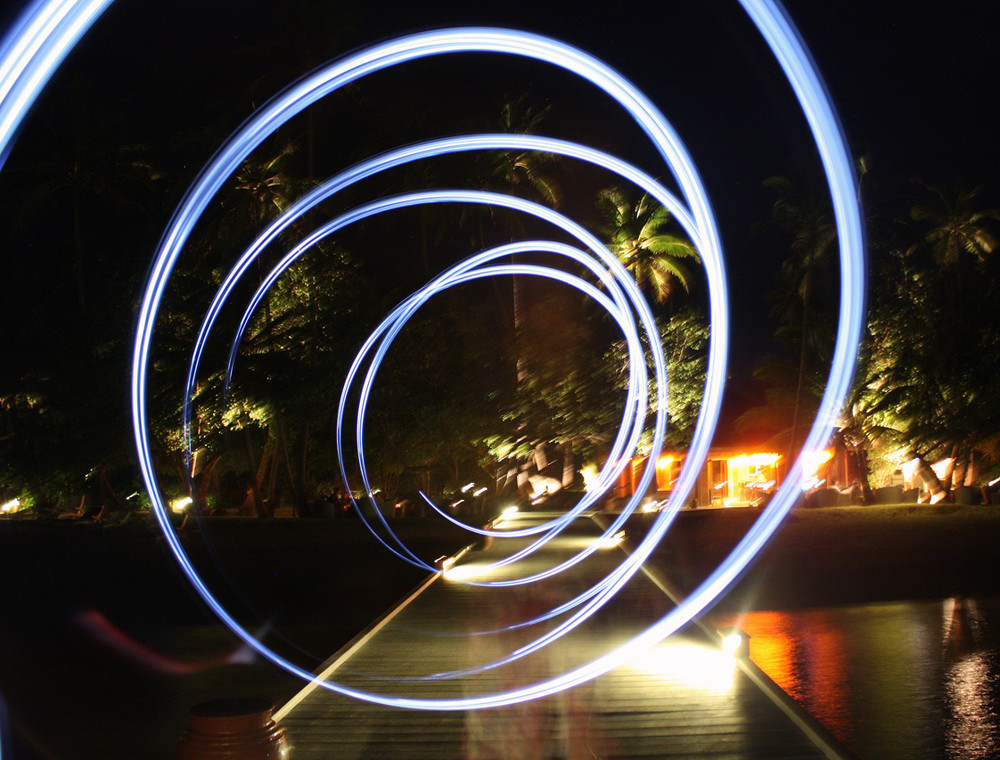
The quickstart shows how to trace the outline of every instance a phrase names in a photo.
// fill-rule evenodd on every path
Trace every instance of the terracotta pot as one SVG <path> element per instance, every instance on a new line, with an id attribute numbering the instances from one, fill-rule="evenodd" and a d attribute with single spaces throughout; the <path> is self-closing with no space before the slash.
<path id="1" fill-rule="evenodd" d="M 189 726 L 181 742 L 176 760 L 289 760 L 289 748 L 282 730 L 271 717 L 273 706 L 264 700 L 247 698 L 219 700 L 201 703 L 191 709 Z"/>

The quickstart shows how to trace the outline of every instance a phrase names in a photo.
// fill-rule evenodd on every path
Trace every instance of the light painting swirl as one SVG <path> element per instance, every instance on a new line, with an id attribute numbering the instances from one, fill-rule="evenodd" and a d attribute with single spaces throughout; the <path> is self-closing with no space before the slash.
<path id="1" fill-rule="evenodd" d="M 221 605 L 198 574 L 169 521 L 150 452 L 147 389 L 153 329 L 168 282 L 194 226 L 225 182 L 258 145 L 295 115 L 327 95 L 370 74 L 427 57 L 457 53 L 505 54 L 538 60 L 587 80 L 613 98 L 645 133 L 679 186 L 678 198 L 652 178 L 616 158 L 580 145 L 548 138 L 513 135 L 470 135 L 427 142 L 370 159 L 334 176 L 298 200 L 267 227 L 232 266 L 205 315 L 193 348 L 184 403 L 185 435 L 190 452 L 191 396 L 208 336 L 240 277 L 282 232 L 321 202 L 364 178 L 408 162 L 461 151 L 514 148 L 563 154 L 596 164 L 640 186 L 665 206 L 682 225 L 702 256 L 708 278 L 712 329 L 703 403 L 693 440 L 671 500 L 637 549 L 601 582 L 558 609 L 572 613 L 550 632 L 497 662 L 507 662 L 544 646 L 576 627 L 614 596 L 652 552 L 693 487 L 712 438 L 722 398 L 728 338 L 728 307 L 722 247 L 705 189 L 678 135 L 656 106 L 617 72 L 583 51 L 545 37 L 506 29 L 460 28 L 414 34 L 376 45 L 316 70 L 265 104 L 227 140 L 188 190 L 161 239 L 139 309 L 133 355 L 131 393 L 134 435 L 143 477 L 168 545 L 201 597 L 236 635 L 272 662 L 309 681 L 314 676 L 262 644 Z M 560 519 L 516 534 L 533 538 L 527 548 L 505 561 L 508 565 L 547 543 L 588 507 L 616 480 L 637 442 L 650 403 L 656 407 L 650 464 L 657 460 L 666 427 L 666 362 L 658 340 L 650 340 L 657 398 L 650 401 L 641 336 L 656 337 L 655 319 L 630 275 L 601 242 L 575 222 L 547 208 L 509 196 L 457 189 L 410 193 L 366 204 L 320 225 L 278 263 L 250 299 L 230 355 L 227 384 L 241 337 L 257 304 L 288 267 L 318 241 L 358 221 L 395 209 L 434 203 L 496 204 L 539 219 L 575 241 L 574 246 L 549 240 L 524 241 L 478 253 L 435 278 L 393 310 L 365 343 L 351 367 L 338 407 L 338 454 L 343 469 L 344 413 L 351 388 L 360 381 L 358 418 L 354 433 L 365 491 L 371 490 L 364 469 L 364 423 L 366 403 L 381 362 L 397 334 L 418 309 L 442 290 L 479 278 L 514 274 L 553 278 L 584 293 L 614 318 L 629 348 L 629 383 L 624 414 L 612 453 L 599 478 L 599 487 Z M 740 0 L 778 59 L 801 105 L 817 145 L 830 186 L 840 249 L 840 318 L 828 385 L 803 450 L 820 449 L 827 439 L 850 383 L 865 308 L 863 236 L 852 165 L 835 114 L 815 67 L 783 9 L 774 0 Z M 664 639 L 708 606 L 738 576 L 771 535 L 794 503 L 802 469 L 801 456 L 793 465 L 782 487 L 738 546 L 695 592 L 636 638 L 589 663 L 526 686 L 477 697 L 419 699 L 366 692 L 330 681 L 322 685 L 342 694 L 387 705 L 414 709 L 459 710 L 505 705 L 552 694 L 594 678 L 628 660 L 636 651 Z M 52 0 L 34 2 L 0 44 L 0 164 L 27 110 L 57 65 L 111 0 Z M 584 266 L 603 288 L 554 268 L 525 263 L 519 256 L 541 250 Z M 634 494 L 606 534 L 617 531 L 637 505 L 655 472 L 647 463 Z M 420 563 L 383 522 L 372 529 L 391 551 L 410 562 Z M 588 557 L 587 549 L 550 572 L 558 572 Z M 543 576 L 530 574 L 501 583 L 529 583 Z"/>

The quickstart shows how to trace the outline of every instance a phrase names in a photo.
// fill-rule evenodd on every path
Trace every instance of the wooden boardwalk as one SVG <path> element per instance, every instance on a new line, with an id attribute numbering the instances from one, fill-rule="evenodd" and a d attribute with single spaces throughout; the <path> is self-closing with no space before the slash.
<path id="1" fill-rule="evenodd" d="M 710 646 L 709 636 L 694 627 L 596 679 L 559 695 L 512 706 L 473 711 L 400 710 L 350 698 L 312 684 L 275 714 L 292 743 L 292 760 L 417 759 L 522 760 L 617 758 L 711 758 L 715 760 L 782 760 L 849 757 L 795 716 L 795 708 L 767 696 L 767 679 Z M 510 589 L 472 586 L 435 575 L 406 600 L 319 669 L 322 678 L 370 692 L 425 698 L 444 698 L 480 695 L 527 685 L 589 661 L 636 634 L 671 608 L 669 598 L 647 577 L 639 573 L 595 618 L 541 651 L 497 668 L 455 678 L 437 677 L 489 663 L 531 641 L 554 625 L 552 621 L 510 631 L 507 627 L 551 609 L 588 587 L 622 560 L 619 548 L 601 549 L 578 566 L 551 579 Z M 533 573 L 578 552 L 600 532 L 592 520 L 580 519 L 570 530 L 527 561 Z M 466 553 L 457 565 L 468 569 L 500 559 L 525 543 L 524 538 L 497 541 L 490 549 Z M 494 571 L 487 577 L 495 579 L 510 571 Z"/>

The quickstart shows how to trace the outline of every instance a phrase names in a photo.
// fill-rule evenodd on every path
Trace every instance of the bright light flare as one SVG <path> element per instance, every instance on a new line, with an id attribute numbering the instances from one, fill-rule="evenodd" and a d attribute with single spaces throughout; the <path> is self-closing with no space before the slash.
<path id="1" fill-rule="evenodd" d="M 749 657 L 749 637 L 743 631 L 736 629 L 729 629 L 725 631 L 720 631 L 721 639 L 720 646 L 723 653 L 734 658 L 744 658 Z"/>
<path id="2" fill-rule="evenodd" d="M 187 509 L 187 508 L 193 504 L 193 499 L 190 497 L 184 497 L 179 499 L 172 501 L 170 505 L 171 511 L 177 514 L 184 513 Z"/>
<path id="3" fill-rule="evenodd" d="M 834 454 L 833 449 L 828 448 L 819 451 L 803 452 L 803 465 L 804 469 L 811 468 L 815 469 L 828 462 L 833 458 Z"/>
<path id="4" fill-rule="evenodd" d="M 22 504 L 18 497 L 0 505 L 0 512 L 7 514 L 17 512 L 21 508 Z"/>
<path id="5" fill-rule="evenodd" d="M 625 531 L 620 531 L 612 536 L 608 537 L 603 536 L 597 539 L 595 539 L 593 543 L 599 548 L 604 549 L 614 548 L 620 545 L 620 544 L 626 537 Z"/>
<path id="6" fill-rule="evenodd" d="M 658 678 L 713 693 L 726 693 L 732 690 L 737 667 L 735 658 L 731 655 L 705 645 L 683 642 L 667 641 L 637 655 L 628 662 L 633 669 Z"/>
<path id="7" fill-rule="evenodd" d="M 826 483 L 826 479 L 822 479 L 815 477 L 808 477 L 803 483 L 801 487 L 803 492 L 811 491 L 821 486 Z"/>
<path id="8" fill-rule="evenodd" d="M 756 453 L 752 454 L 745 454 L 734 457 L 729 460 L 730 466 L 743 468 L 750 467 L 757 467 L 774 466 L 781 458 L 780 454 L 772 453 Z M 809 465 L 803 463 L 804 467 Z"/>
<path id="9" fill-rule="evenodd" d="M 493 520 L 491 524 L 494 529 L 498 528 L 505 522 L 512 519 L 517 515 L 519 510 L 517 506 L 508 506 L 502 510 L 499 516 Z"/>
<path id="10" fill-rule="evenodd" d="M 489 577 L 491 571 L 485 563 L 464 563 L 460 564 L 453 564 L 443 569 L 443 574 L 446 579 L 459 582 L 479 581 Z"/>

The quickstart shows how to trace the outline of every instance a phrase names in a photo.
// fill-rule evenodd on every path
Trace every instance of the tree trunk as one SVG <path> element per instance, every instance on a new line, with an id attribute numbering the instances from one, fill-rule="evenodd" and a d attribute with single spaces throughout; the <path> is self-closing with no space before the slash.
<path id="1" fill-rule="evenodd" d="M 261 483 L 266 483 L 266 488 L 264 492 L 264 510 L 267 517 L 273 517 L 274 510 L 278 502 L 278 479 L 279 465 L 277 461 L 277 449 L 273 446 L 265 452 L 262 462 Z"/>
<path id="2" fill-rule="evenodd" d="M 807 317 L 809 292 L 807 288 L 802 297 L 802 316 L 800 340 L 800 350 L 798 374 L 788 455 L 788 463 L 794 462 L 800 453 L 798 449 L 798 430 L 802 403 L 805 391 L 806 377 L 806 370 L 808 351 L 806 337 L 808 325 Z"/>
<path id="3" fill-rule="evenodd" d="M 965 475 L 964 481 L 963 485 L 970 487 L 974 486 L 979 479 L 980 475 L 980 469 L 975 458 L 975 454 L 974 450 L 969 452 L 968 460 L 968 464 Z"/>
<path id="4" fill-rule="evenodd" d="M 296 489 L 299 495 L 300 500 L 299 507 L 299 514 L 305 514 L 304 510 L 308 510 L 308 505 L 311 499 L 311 495 L 307 486 L 308 480 L 307 474 L 308 470 L 307 464 L 308 450 L 309 428 L 308 422 L 303 422 L 300 435 L 299 456 L 298 466 L 296 476 Z"/>
<path id="5" fill-rule="evenodd" d="M 575 463 L 572 445 L 569 441 L 563 444 L 563 467 L 562 482 L 563 488 L 567 489 L 572 488 L 575 481 Z"/>
<path id="6" fill-rule="evenodd" d="M 958 452 L 957 444 L 954 444 L 952 450 L 949 463 L 946 466 L 944 476 L 941 482 L 943 490 L 947 493 L 950 493 L 953 487 L 954 480 L 953 479 Z"/>
<path id="7" fill-rule="evenodd" d="M 868 462 L 868 453 L 866 448 L 862 447 L 856 448 L 856 456 L 858 472 L 858 477 L 862 492 L 862 503 L 868 505 L 876 503 L 873 490 L 870 484 L 870 470 Z"/>
<path id="8" fill-rule="evenodd" d="M 249 485 L 252 493 L 253 507 L 254 513 L 259 517 L 266 517 L 263 502 L 260 490 L 260 482 L 258 478 L 256 459 L 250 434 L 249 427 L 244 428 L 245 438 L 248 460 L 248 475 Z"/>
<path id="9" fill-rule="evenodd" d="M 282 460 L 285 466 L 285 471 L 289 487 L 292 493 L 293 508 L 298 512 L 302 502 L 302 497 L 297 487 L 297 483 L 296 470 L 293 466 L 288 445 L 283 418 L 278 414 L 276 418 L 278 433 L 278 443 L 281 449 L 282 455 Z"/>
<path id="10" fill-rule="evenodd" d="M 969 460 L 964 454 L 960 457 L 955 456 L 951 476 L 951 488 L 965 485 L 969 469 Z"/>
<path id="11" fill-rule="evenodd" d="M 516 349 L 516 368 L 518 385 L 524 383 L 528 375 L 528 369 L 523 344 L 524 318 L 523 285 L 522 278 L 515 274 L 512 279 L 512 295 L 514 330 L 514 338 Z"/>
<path id="12" fill-rule="evenodd" d="M 947 495 L 940 480 L 931 467 L 927 463 L 921 455 L 915 453 L 914 457 L 918 460 L 917 474 L 924 488 L 926 488 L 930 496 L 929 500 L 931 504 L 936 504 L 943 500 Z"/>

